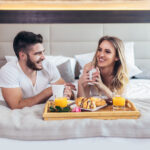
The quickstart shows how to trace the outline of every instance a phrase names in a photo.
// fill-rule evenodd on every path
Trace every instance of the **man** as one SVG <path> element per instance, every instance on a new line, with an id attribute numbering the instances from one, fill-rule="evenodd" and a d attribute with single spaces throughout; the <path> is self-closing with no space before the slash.
<path id="1" fill-rule="evenodd" d="M 9 107 L 12 109 L 18 109 L 22 108 L 26 106 L 32 106 L 36 104 L 42 103 L 49 99 L 52 95 L 52 89 L 50 85 L 53 84 L 64 84 L 65 82 L 60 76 L 59 72 L 56 67 L 55 65 L 51 64 L 47 61 L 48 62 L 42 61 L 45 59 L 44 54 L 43 39 L 41 35 L 39 34 L 35 34 L 31 32 L 21 31 L 23 32 L 18 33 L 13 42 L 13 45 L 14 51 L 19 61 L 15 62 L 10 62 L 1 68 L 0 73 L 0 86 L 2 90 L 2 94 Z M 66 90 L 65 93 L 67 93 Z"/>

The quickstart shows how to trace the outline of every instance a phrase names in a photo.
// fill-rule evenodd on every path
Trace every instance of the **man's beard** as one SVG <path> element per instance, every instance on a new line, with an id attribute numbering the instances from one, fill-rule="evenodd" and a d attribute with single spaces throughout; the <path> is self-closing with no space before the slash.
<path id="1" fill-rule="evenodd" d="M 37 68 L 35 63 L 30 59 L 30 57 L 27 53 L 27 60 L 26 64 L 30 69 L 38 71 L 38 70 L 42 70 L 44 68 Z M 37 63 L 43 60 L 40 60 L 36 62 Z"/>

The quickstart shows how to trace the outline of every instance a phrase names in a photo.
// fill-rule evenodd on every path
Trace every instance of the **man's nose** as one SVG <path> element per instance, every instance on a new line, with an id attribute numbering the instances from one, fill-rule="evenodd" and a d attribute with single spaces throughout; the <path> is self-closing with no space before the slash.
<path id="1" fill-rule="evenodd" d="M 42 53 L 41 58 L 43 61 L 45 58 L 45 57 L 44 53 Z"/>

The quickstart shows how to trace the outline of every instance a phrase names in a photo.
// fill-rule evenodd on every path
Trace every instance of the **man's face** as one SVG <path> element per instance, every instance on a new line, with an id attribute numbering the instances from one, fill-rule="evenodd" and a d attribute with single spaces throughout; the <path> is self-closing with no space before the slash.
<path id="1" fill-rule="evenodd" d="M 28 53 L 27 52 L 27 57 L 26 64 L 30 69 L 35 70 L 41 70 L 43 69 L 42 62 L 45 58 L 44 53 L 45 50 L 44 49 L 43 45 L 40 43 L 36 43 L 38 44 L 35 44 L 31 46 L 30 45 L 30 49 Z"/>

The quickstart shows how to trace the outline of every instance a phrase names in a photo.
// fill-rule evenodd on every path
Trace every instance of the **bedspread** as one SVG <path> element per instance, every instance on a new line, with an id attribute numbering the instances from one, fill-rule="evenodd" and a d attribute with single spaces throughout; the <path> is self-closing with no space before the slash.
<path id="1" fill-rule="evenodd" d="M 44 104 L 36 105 L 32 107 L 26 107 L 22 109 L 18 109 L 12 110 L 8 108 L 4 101 L 0 101 L 0 137 L 4 137 L 9 138 L 23 140 L 47 140 L 66 139 L 71 138 L 94 137 L 98 137 L 102 136 L 107 137 L 125 137 L 146 138 L 150 138 L 150 103 L 148 99 L 138 100 L 134 99 L 132 101 L 136 106 L 141 113 L 141 116 L 138 120 L 130 119 L 106 120 L 88 119 L 61 120 L 55 121 L 44 121 L 42 117 L 43 112 L 44 108 Z"/>
<path id="2" fill-rule="evenodd" d="M 136 120 L 132 119 L 107 120 L 85 119 L 69 120 L 47 121 L 43 120 L 42 116 L 44 109 L 44 104 L 36 105 L 32 107 L 26 107 L 22 109 L 18 109 L 14 110 L 9 109 L 4 101 L 0 101 L 0 137 L 4 137 L 9 138 L 23 140 L 44 140 L 67 139 L 71 138 L 94 137 L 122 137 L 145 138 L 150 138 L 150 80 L 131 80 L 127 88 L 126 98 L 133 102 L 141 114 L 140 118 Z"/>

